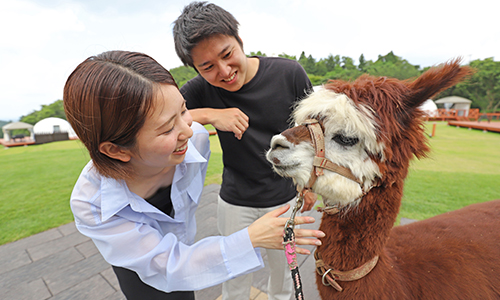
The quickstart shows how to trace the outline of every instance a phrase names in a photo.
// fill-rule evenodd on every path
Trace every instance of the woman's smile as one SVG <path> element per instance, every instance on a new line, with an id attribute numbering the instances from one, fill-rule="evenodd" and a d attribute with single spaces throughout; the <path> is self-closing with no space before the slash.
<path id="1" fill-rule="evenodd" d="M 185 144 L 178 148 L 174 150 L 173 154 L 178 155 L 184 155 L 186 152 L 188 147 L 188 143 L 186 142 Z"/>

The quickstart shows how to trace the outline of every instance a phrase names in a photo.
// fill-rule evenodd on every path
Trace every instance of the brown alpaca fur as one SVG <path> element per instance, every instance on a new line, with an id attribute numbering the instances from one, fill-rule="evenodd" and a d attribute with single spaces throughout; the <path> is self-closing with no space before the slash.
<path id="1" fill-rule="evenodd" d="M 338 281 L 344 290 L 339 292 L 329 286 L 323 286 L 321 277 L 317 274 L 317 286 L 322 299 L 500 299 L 500 200 L 473 205 L 409 225 L 393 227 L 401 204 L 404 182 L 407 175 L 410 161 L 414 157 L 423 158 L 429 150 L 418 106 L 439 92 L 459 82 L 471 73 L 470 68 L 459 66 L 459 59 L 431 69 L 412 82 L 388 78 L 376 78 L 364 75 L 352 83 L 337 81 L 330 82 L 325 88 L 347 95 L 355 104 L 370 107 L 376 120 L 378 140 L 385 145 L 383 158 L 378 154 L 371 153 L 370 158 L 377 163 L 382 175 L 378 185 L 362 198 L 357 206 L 345 208 L 335 215 L 323 214 L 320 229 L 327 234 L 318 249 L 325 263 L 334 269 L 345 271 L 354 269 L 367 262 L 376 255 L 380 256 L 378 263 L 372 271 L 362 279 L 350 282 Z M 310 139 L 307 134 L 300 137 L 295 136 L 293 143 Z M 289 141 L 291 134 L 284 134 Z"/>

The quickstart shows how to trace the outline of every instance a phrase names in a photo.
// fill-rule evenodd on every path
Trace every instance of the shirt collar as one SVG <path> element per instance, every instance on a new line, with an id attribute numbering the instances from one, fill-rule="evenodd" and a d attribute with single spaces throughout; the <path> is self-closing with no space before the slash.
<path id="1" fill-rule="evenodd" d="M 188 142 L 188 150 L 186 154 L 185 158 L 183 161 L 183 163 L 202 163 L 207 161 L 198 151 L 190 139 Z"/>
<path id="2" fill-rule="evenodd" d="M 104 177 L 101 179 L 101 205 L 102 221 L 105 221 L 110 218 L 128 205 L 135 211 L 140 212 L 158 212 L 153 206 L 143 199 L 129 190 L 125 181 Z M 174 186 L 185 175 L 187 168 L 187 164 L 207 162 L 206 160 L 197 150 L 193 143 L 189 139 L 188 144 L 188 150 L 186 153 L 185 159 L 180 164 L 176 166 L 176 170 L 174 175 L 173 184 Z"/>

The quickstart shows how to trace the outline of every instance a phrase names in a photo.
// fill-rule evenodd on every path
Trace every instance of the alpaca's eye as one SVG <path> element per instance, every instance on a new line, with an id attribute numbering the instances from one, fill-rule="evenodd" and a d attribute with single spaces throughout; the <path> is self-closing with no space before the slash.
<path id="1" fill-rule="evenodd" d="M 352 146 L 358 143 L 359 139 L 355 137 L 348 137 L 341 134 L 336 134 L 332 139 L 337 143 L 343 146 Z"/>

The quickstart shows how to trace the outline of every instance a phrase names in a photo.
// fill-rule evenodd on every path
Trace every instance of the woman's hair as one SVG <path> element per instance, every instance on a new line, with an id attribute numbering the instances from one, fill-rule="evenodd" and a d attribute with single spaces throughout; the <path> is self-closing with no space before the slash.
<path id="1" fill-rule="evenodd" d="M 225 35 L 234 37 L 243 49 L 243 44 L 238 33 L 238 28 L 239 24 L 232 14 L 218 6 L 214 4 L 205 2 L 194 2 L 184 7 L 183 11 L 176 21 L 174 22 L 173 33 L 176 53 L 184 65 L 194 67 L 191 55 L 191 50 L 200 42 L 205 39 L 214 35 Z"/>
<path id="2" fill-rule="evenodd" d="M 125 179 L 134 177 L 134 172 L 129 164 L 112 158 L 100 152 L 99 145 L 103 142 L 108 141 L 122 148 L 135 151 L 137 133 L 144 124 L 154 104 L 155 93 L 161 84 L 177 86 L 171 74 L 150 56 L 141 53 L 121 51 L 111 51 L 90 57 L 83 62 L 71 73 L 64 87 L 63 102 L 67 119 L 88 150 L 91 158 L 96 169 L 101 175 L 117 179 Z"/>

